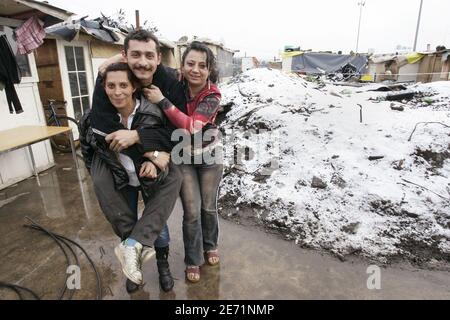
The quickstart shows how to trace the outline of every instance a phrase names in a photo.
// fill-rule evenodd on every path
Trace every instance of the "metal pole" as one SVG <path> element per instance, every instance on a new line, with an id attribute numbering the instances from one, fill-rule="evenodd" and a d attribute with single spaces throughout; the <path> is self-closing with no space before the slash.
<path id="1" fill-rule="evenodd" d="M 35 161 L 33 153 L 33 152 L 30 144 L 28 147 L 28 151 L 31 159 L 33 170 L 36 177 L 37 182 L 39 187 L 41 186 L 39 178 L 39 175 L 37 170 Z"/>
<path id="2" fill-rule="evenodd" d="M 358 33 L 357 38 L 356 53 L 358 53 L 359 47 L 360 30 L 361 25 L 362 15 L 363 6 L 365 6 L 365 1 L 362 1 L 358 3 L 358 6 L 360 6 L 360 14 L 359 18 Z"/>
<path id="3" fill-rule="evenodd" d="M 419 14 L 418 18 L 417 27 L 416 31 L 414 44 L 413 49 L 414 53 L 416 51 L 417 47 L 417 43 L 419 30 L 420 26 L 422 10 L 423 4 L 423 0 L 421 0 L 420 5 Z"/>
<path id="4" fill-rule="evenodd" d="M 78 178 L 81 182 L 81 177 L 79 171 L 79 167 L 77 159 L 76 150 L 73 135 L 73 133 L 71 129 L 68 134 L 70 142 L 73 159 L 75 164 L 75 168 L 77 172 Z"/>

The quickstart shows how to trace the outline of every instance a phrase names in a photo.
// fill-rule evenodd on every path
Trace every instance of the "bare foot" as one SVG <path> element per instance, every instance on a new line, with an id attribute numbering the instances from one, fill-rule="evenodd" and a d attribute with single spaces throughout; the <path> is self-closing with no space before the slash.
<path id="1" fill-rule="evenodd" d="M 200 268 L 197 266 L 188 266 L 185 271 L 187 280 L 193 283 L 199 282 L 200 280 Z"/>
<path id="2" fill-rule="evenodd" d="M 215 250 L 211 250 L 206 252 L 206 257 L 209 265 L 214 266 L 218 264 L 219 264 L 220 260 L 219 258 L 218 251 L 216 248 Z"/>

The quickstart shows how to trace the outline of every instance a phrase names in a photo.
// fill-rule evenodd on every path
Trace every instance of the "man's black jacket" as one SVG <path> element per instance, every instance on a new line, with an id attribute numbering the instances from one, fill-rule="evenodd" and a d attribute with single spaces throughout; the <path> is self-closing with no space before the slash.
<path id="1" fill-rule="evenodd" d="M 120 122 L 115 108 L 111 103 L 102 85 L 102 78 L 99 74 L 97 78 L 93 98 L 91 117 L 91 123 L 92 127 L 103 132 L 108 134 L 125 128 Z M 177 80 L 174 70 L 160 64 L 155 73 L 153 79 L 153 84 L 159 88 L 164 96 L 182 111 L 186 114 L 186 97 L 182 84 Z M 170 152 L 175 144 L 171 140 L 172 133 L 176 128 L 168 121 L 166 127 L 159 127 L 151 129 L 138 129 L 137 131 L 144 150 L 145 151 L 163 151 Z"/>

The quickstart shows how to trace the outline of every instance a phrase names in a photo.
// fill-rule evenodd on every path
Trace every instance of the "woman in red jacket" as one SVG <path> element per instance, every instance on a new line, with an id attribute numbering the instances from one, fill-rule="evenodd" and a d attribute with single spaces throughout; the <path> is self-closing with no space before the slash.
<path id="1" fill-rule="evenodd" d="M 151 102 L 157 104 L 164 112 L 173 125 L 182 130 L 195 140 L 200 136 L 204 138 L 201 144 L 196 143 L 188 148 L 190 161 L 184 161 L 182 165 L 183 181 L 180 194 L 184 210 L 183 223 L 183 237 L 185 249 L 186 279 L 191 282 L 198 282 L 200 278 L 200 266 L 206 261 L 210 265 L 216 265 L 220 262 L 217 248 L 219 231 L 217 207 L 217 195 L 220 182 L 222 178 L 223 166 L 221 156 L 222 152 L 219 140 L 219 131 L 215 123 L 215 119 L 219 108 L 221 95 L 219 90 L 215 84 L 218 77 L 216 69 L 215 58 L 211 50 L 205 45 L 199 42 L 192 42 L 183 53 L 181 72 L 187 98 L 187 114 L 182 112 L 167 99 L 156 86 L 144 89 L 144 93 Z M 206 161 L 206 157 L 214 157 L 215 162 Z"/>

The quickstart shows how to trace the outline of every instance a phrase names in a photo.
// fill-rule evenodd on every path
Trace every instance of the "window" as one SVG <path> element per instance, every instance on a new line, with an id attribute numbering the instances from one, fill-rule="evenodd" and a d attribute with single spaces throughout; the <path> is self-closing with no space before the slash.
<path id="1" fill-rule="evenodd" d="M 87 78 L 87 75 L 83 47 L 69 46 L 64 46 L 65 52 L 71 94 L 73 109 L 74 107 L 74 116 L 76 120 L 79 120 L 83 114 L 85 110 L 88 110 L 90 106 Z"/>
<path id="2" fill-rule="evenodd" d="M 30 77 L 32 76 L 30 66 L 29 60 L 27 55 L 16 54 L 16 60 L 20 70 L 22 78 L 25 77 Z"/>

